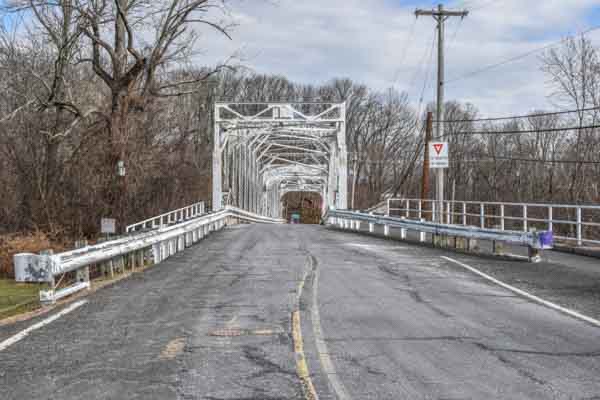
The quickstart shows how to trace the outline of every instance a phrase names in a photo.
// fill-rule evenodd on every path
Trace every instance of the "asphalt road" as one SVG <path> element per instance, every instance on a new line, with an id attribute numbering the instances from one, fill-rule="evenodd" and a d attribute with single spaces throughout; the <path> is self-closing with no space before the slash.
<path id="1" fill-rule="evenodd" d="M 475 260 L 443 251 L 311 226 L 243 225 L 215 233 L 198 245 L 148 270 L 88 296 L 87 303 L 0 352 L 0 399 L 305 399 L 308 392 L 299 379 L 293 335 L 292 312 L 297 310 L 300 287 L 300 320 L 305 353 L 312 382 L 320 399 L 600 399 L 600 329 L 519 297 L 440 257 L 446 255 L 469 263 Z M 47 317 L 0 328 L 0 342 Z M 492 269 L 495 262 L 478 260 Z"/>

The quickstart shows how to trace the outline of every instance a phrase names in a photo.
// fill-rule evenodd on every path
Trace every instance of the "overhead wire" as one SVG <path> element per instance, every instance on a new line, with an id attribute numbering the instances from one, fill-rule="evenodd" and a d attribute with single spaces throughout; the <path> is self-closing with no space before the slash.
<path id="1" fill-rule="evenodd" d="M 434 33 L 433 39 L 431 45 L 427 67 L 424 79 L 423 85 L 419 99 L 417 115 L 420 116 L 421 114 L 425 93 L 429 84 L 432 79 L 431 75 L 433 63 L 433 57 L 435 45 L 437 41 L 436 42 L 435 28 Z"/>
<path id="2" fill-rule="evenodd" d="M 511 161 L 524 162 L 554 164 L 583 164 L 600 165 L 600 161 L 582 160 L 555 160 L 537 159 L 514 157 L 492 156 L 487 156 L 486 158 L 472 159 L 467 161 L 473 162 L 492 161 L 496 160 Z"/>
<path id="3" fill-rule="evenodd" d="M 417 79 L 425 65 L 429 53 L 429 59 L 431 57 L 436 40 L 435 30 L 434 29 L 429 48 L 425 48 L 425 49 L 418 67 L 411 78 L 409 89 L 410 90 L 413 88 L 417 81 Z"/>
<path id="4" fill-rule="evenodd" d="M 485 66 L 447 80 L 445 83 L 446 85 L 469 78 L 499 67 L 519 60 L 544 50 L 546 50 L 564 42 L 576 36 L 583 35 L 600 29 L 600 25 L 596 25 L 585 30 L 573 35 L 569 35 L 559 40 L 517 55 L 496 63 L 487 65 Z"/>
<path id="5" fill-rule="evenodd" d="M 406 58 L 408 50 L 412 44 L 412 39 L 416 27 L 417 19 L 415 18 L 409 32 L 409 34 L 403 45 L 402 50 L 400 61 L 400 65 L 398 66 L 394 75 L 392 86 L 395 87 L 399 79 L 401 71 L 404 66 L 406 62 Z"/>
<path id="6" fill-rule="evenodd" d="M 448 50 L 451 48 L 456 38 L 459 31 L 462 26 L 463 20 L 463 18 L 459 19 L 456 27 L 449 41 L 448 42 Z"/>
<path id="7" fill-rule="evenodd" d="M 494 131 L 467 131 L 461 132 L 447 133 L 443 136 L 445 137 L 463 135 L 512 135 L 519 134 L 542 133 L 550 133 L 566 131 L 577 131 L 589 129 L 596 129 L 600 128 L 599 123 L 594 125 L 582 126 L 568 127 L 550 128 L 540 129 L 518 130 Z"/>
<path id="8" fill-rule="evenodd" d="M 498 3 L 501 1 L 499 0 L 490 0 L 480 4 L 479 5 L 479 6 L 472 8 L 468 11 L 473 12 L 474 12 L 484 8 L 492 4 L 493 3 Z"/>
<path id="9" fill-rule="evenodd" d="M 600 106 L 596 106 L 592 107 L 579 109 L 560 111 L 540 113 L 534 113 L 525 115 L 507 116 L 501 117 L 483 118 L 467 119 L 455 120 L 435 121 L 433 122 L 450 123 L 478 122 L 486 122 L 508 120 L 515 119 L 532 118 L 552 116 L 587 112 L 591 111 L 600 110 Z"/>

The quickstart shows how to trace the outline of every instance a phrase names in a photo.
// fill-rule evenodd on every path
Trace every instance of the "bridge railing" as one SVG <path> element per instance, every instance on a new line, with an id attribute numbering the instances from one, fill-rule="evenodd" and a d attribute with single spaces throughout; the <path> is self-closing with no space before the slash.
<path id="1" fill-rule="evenodd" d="M 460 201 L 444 201 L 442 211 L 443 221 L 448 224 L 457 224 L 465 226 L 476 226 L 483 229 L 492 228 L 503 231 L 510 230 L 519 230 L 526 232 L 534 228 L 538 230 L 546 230 L 554 232 L 554 238 L 567 242 L 572 242 L 580 246 L 587 244 L 600 244 L 600 206 L 538 203 L 516 203 L 494 202 Z M 435 200 L 423 199 L 398 198 L 387 200 L 387 216 L 397 216 L 416 220 L 425 219 L 432 220 L 437 211 L 438 204 Z"/>
<path id="2" fill-rule="evenodd" d="M 114 240 L 57 254 L 18 254 L 14 256 L 16 279 L 22 281 L 47 282 L 51 289 L 40 291 L 40 300 L 44 303 L 52 303 L 61 298 L 76 292 L 90 287 L 90 267 L 99 266 L 103 275 L 109 274 L 112 278 L 115 269 L 123 272 L 128 268 L 133 271 L 145 266 L 147 262 L 158 263 L 194 244 L 213 231 L 223 228 L 228 221 L 239 220 L 262 223 L 283 223 L 284 220 L 269 218 L 230 206 L 217 212 L 208 214 L 176 224 L 134 234 Z M 69 272 L 76 272 L 75 284 L 57 289 L 65 276 Z"/>
<path id="3" fill-rule="evenodd" d="M 191 205 L 156 216 L 128 226 L 126 228 L 127 233 L 135 232 L 143 230 L 161 228 L 176 223 L 198 217 L 206 213 L 206 209 L 205 202 L 202 201 Z"/>
<path id="4" fill-rule="evenodd" d="M 418 220 L 409 219 L 405 216 L 388 216 L 345 210 L 328 210 L 324 217 L 326 223 L 332 226 L 337 226 L 341 229 L 348 229 L 362 232 L 361 227 L 362 223 L 368 223 L 368 233 L 375 234 L 375 226 L 382 226 L 384 236 L 391 236 L 390 228 L 399 229 L 400 239 L 407 240 L 407 231 L 418 232 L 420 242 L 425 242 L 428 234 L 432 237 L 434 245 L 439 242 L 443 246 L 448 246 L 449 238 L 454 238 L 454 247 L 458 248 L 457 238 L 465 239 L 465 250 L 471 251 L 471 241 L 487 240 L 492 242 L 494 254 L 498 251 L 496 242 L 503 242 L 529 248 L 528 259 L 532 261 L 541 261 L 538 251 L 553 248 L 553 237 L 551 232 L 543 231 L 528 232 L 503 230 L 429 222 L 424 219 Z"/>

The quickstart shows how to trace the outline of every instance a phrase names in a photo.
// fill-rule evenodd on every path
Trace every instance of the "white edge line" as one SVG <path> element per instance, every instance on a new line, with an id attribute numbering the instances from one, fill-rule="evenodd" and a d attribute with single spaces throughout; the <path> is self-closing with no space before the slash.
<path id="1" fill-rule="evenodd" d="M 5 350 L 12 345 L 20 341 L 26 337 L 32 332 L 41 328 L 53 322 L 63 316 L 73 311 L 87 303 L 87 300 L 81 300 L 70 305 L 56 314 L 33 325 L 14 335 L 8 339 L 0 343 L 0 352 Z"/>
<path id="2" fill-rule="evenodd" d="M 505 283 L 470 266 L 454 259 L 444 256 L 440 257 L 462 267 L 504 288 L 532 301 L 580 320 L 584 321 L 597 327 L 600 327 L 600 321 L 582 314 L 570 309 L 565 308 L 559 305 L 543 299 L 527 292 Z"/>
<path id="3" fill-rule="evenodd" d="M 338 400 L 350 400 L 351 398 L 342 382 L 338 378 L 335 367 L 329 355 L 327 345 L 322 334 L 322 329 L 320 321 L 320 315 L 318 307 L 318 290 L 319 270 L 318 268 L 314 270 L 313 291 L 313 299 L 311 310 L 311 318 L 317 349 L 322 368 L 337 396 Z"/>

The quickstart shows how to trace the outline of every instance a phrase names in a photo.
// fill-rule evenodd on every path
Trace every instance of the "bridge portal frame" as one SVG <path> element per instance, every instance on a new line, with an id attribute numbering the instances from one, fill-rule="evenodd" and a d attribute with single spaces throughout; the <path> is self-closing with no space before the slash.
<path id="1" fill-rule="evenodd" d="M 286 192 L 303 191 L 319 193 L 323 199 L 323 209 L 332 208 L 347 209 L 347 186 L 346 103 L 329 102 L 216 102 L 214 106 L 214 141 L 212 167 L 212 198 L 213 210 L 219 210 L 227 203 L 259 214 L 279 217 L 281 213 L 281 199 Z M 228 189 L 224 197 L 224 185 Z"/>

